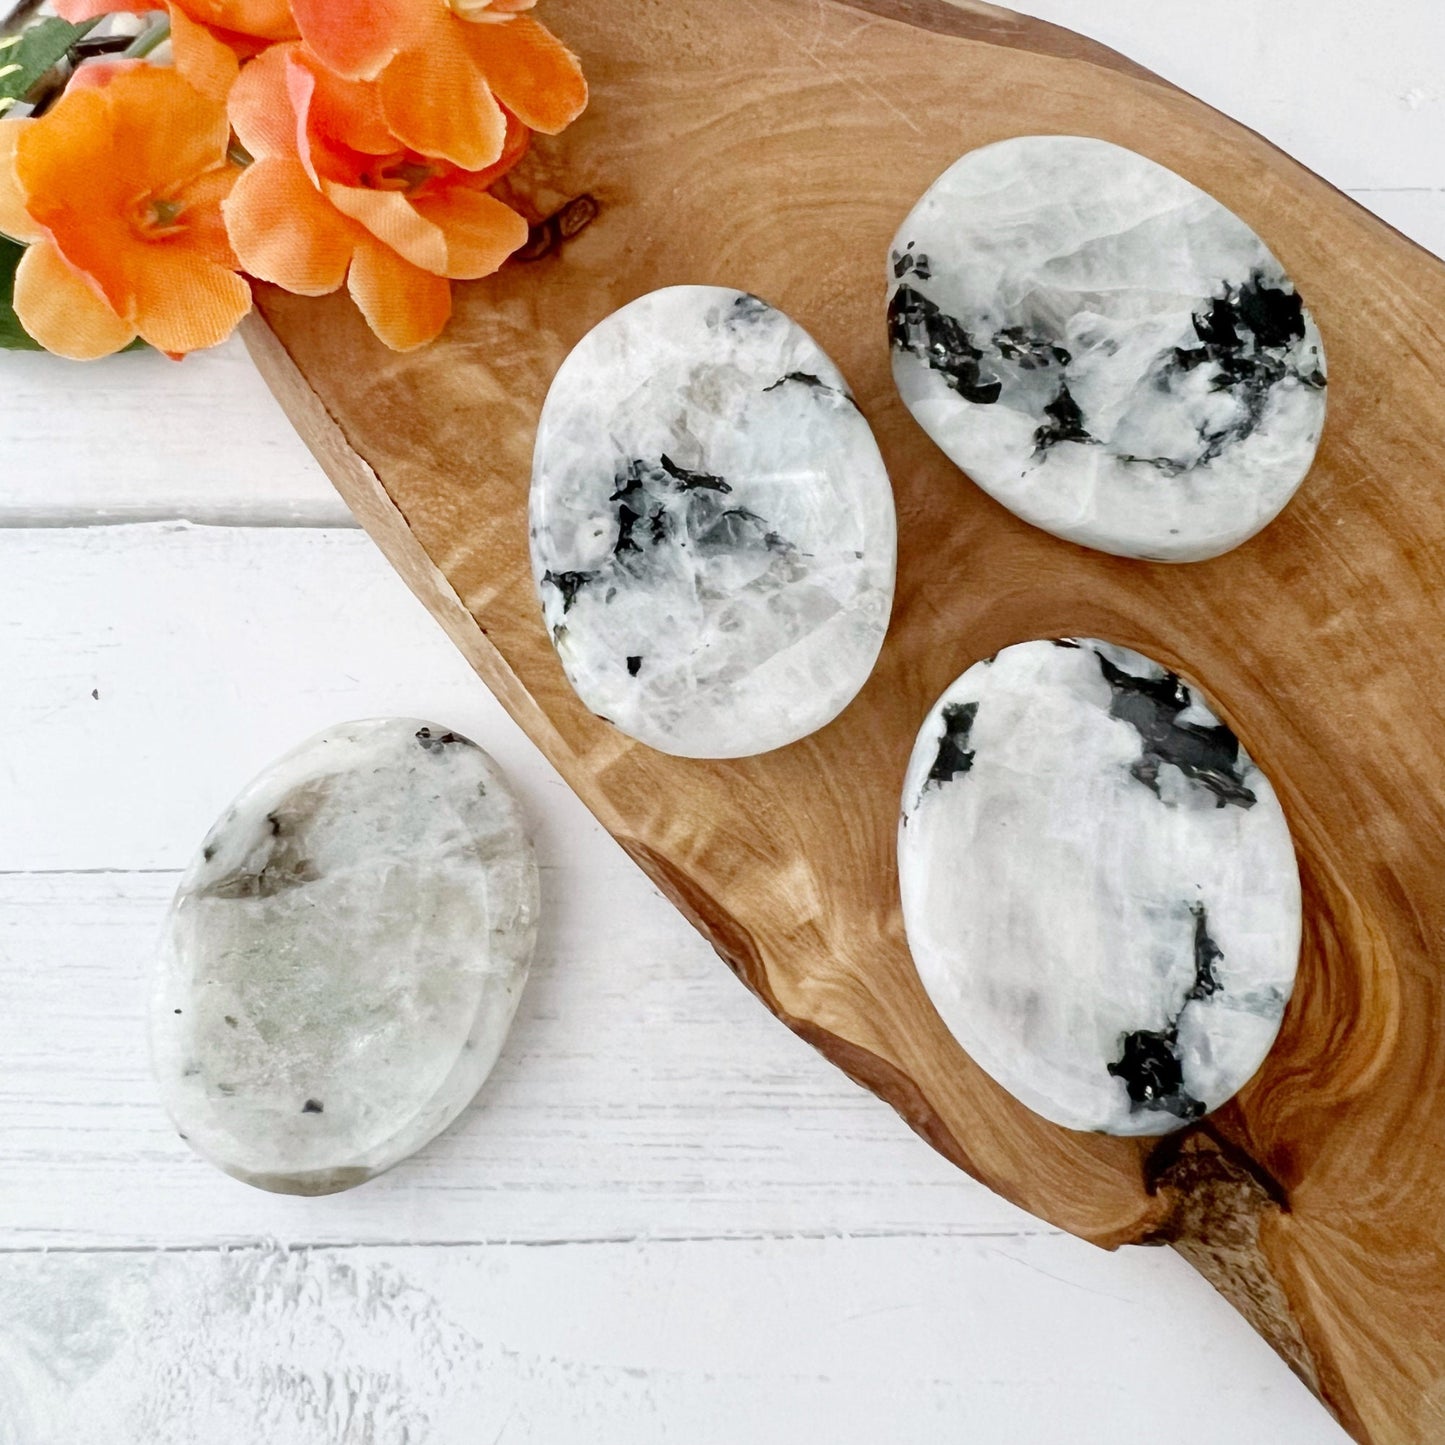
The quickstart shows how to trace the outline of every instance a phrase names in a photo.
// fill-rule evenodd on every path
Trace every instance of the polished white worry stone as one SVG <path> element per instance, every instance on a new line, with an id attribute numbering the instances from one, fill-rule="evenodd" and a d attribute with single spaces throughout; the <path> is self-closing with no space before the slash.
<path id="1" fill-rule="evenodd" d="M 489 1075 L 508 1032 L 528 971 L 536 934 L 539 872 L 517 802 L 493 760 L 474 743 L 437 725 L 404 718 L 355 722 L 331 728 L 276 762 L 249 785 L 214 826 L 179 884 L 161 948 L 152 1008 L 152 1059 L 165 1107 L 189 1144 L 222 1170 L 257 1187 L 293 1194 L 326 1194 L 361 1183 L 419 1149 L 455 1119 Z"/>
<path id="2" fill-rule="evenodd" d="M 896 525 L 890 484 L 874 438 L 835 365 L 797 323 L 753 295 L 719 287 L 678 286 L 646 294 L 602 321 L 573 350 L 553 380 L 537 433 L 530 510 L 531 558 L 547 627 L 571 685 L 587 708 L 657 750 L 686 757 L 739 758 L 797 741 L 831 721 L 861 689 L 878 656 L 890 615 L 896 564 Z"/>
<path id="3" fill-rule="evenodd" d="M 1311 466 L 1324 424 L 1326 373 L 1320 334 L 1280 264 L 1252 228 L 1212 197 L 1154 161 L 1104 141 L 1074 136 L 1030 136 L 1003 141 L 966 154 L 931 186 L 897 232 L 889 259 L 889 325 L 895 381 L 908 408 L 940 448 L 983 489 L 1024 520 L 1071 541 L 1126 556 L 1178 562 L 1211 558 L 1245 542 L 1284 509 Z"/>
<path id="4" fill-rule="evenodd" d="M 899 870 L 907 938 L 922 982 L 948 1028 L 976 1063 L 1018 1099 L 1046 1118 L 1070 1128 L 1124 1135 L 1167 1134 L 1222 1104 L 1254 1075 L 1274 1041 L 1294 982 L 1301 939 L 1301 889 L 1290 832 L 1271 784 L 1193 688 L 1148 658 L 1105 642 L 1080 640 L 1022 642 L 968 669 L 944 694 L 922 725 L 906 776 L 899 841 Z"/>

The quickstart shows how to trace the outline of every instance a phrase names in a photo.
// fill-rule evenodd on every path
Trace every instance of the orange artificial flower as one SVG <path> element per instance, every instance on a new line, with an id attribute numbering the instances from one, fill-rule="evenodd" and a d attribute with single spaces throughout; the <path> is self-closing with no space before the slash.
<path id="1" fill-rule="evenodd" d="M 177 69 L 199 92 L 223 103 L 242 61 L 259 53 L 268 43 L 296 39 L 298 34 L 287 0 L 54 0 L 55 11 L 74 24 L 115 12 L 146 13 L 164 8 L 170 13 L 172 51 Z"/>
<path id="2" fill-rule="evenodd" d="M 587 88 L 577 60 L 548 30 L 523 12 L 532 0 L 292 0 L 292 10 L 302 37 L 323 65 L 345 79 L 377 82 L 381 112 L 390 131 L 408 150 L 474 171 L 494 164 L 504 155 L 508 112 L 531 130 L 554 135 L 578 116 L 587 102 Z"/>
<path id="3" fill-rule="evenodd" d="M 229 126 L 224 107 L 198 93 L 175 70 L 133 61 L 92 62 L 80 68 L 64 96 L 41 118 L 0 121 L 0 232 L 29 244 L 15 274 L 14 307 L 22 326 L 47 350 L 76 359 L 93 359 L 124 348 L 138 335 L 162 351 L 177 355 L 216 344 L 226 338 L 250 308 L 250 288 L 237 274 L 220 206 L 240 171 L 228 161 Z"/>
<path id="4" fill-rule="evenodd" d="M 379 84 L 344 80 L 327 70 L 303 44 L 276 45 L 243 69 L 230 98 L 231 122 L 241 143 L 253 157 L 224 206 L 225 218 L 240 264 L 250 274 L 301 296 L 334 292 L 344 281 L 375 333 L 392 349 L 409 350 L 435 338 L 451 315 L 450 279 L 474 279 L 494 272 L 529 236 L 527 221 L 487 191 L 524 153 L 529 133 L 510 117 L 495 165 L 472 172 L 406 147 L 392 131 Z"/>

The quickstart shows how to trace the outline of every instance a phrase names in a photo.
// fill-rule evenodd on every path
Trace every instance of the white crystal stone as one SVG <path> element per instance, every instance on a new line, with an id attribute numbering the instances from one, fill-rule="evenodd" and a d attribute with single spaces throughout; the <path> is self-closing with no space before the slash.
<path id="1" fill-rule="evenodd" d="M 1208 706 L 1177 677 L 1139 654 L 1097 640 L 1024 642 L 970 668 L 943 695 L 920 730 L 906 778 L 899 841 L 900 882 L 908 940 L 920 977 L 946 1025 L 977 1064 L 1031 1109 L 1062 1126 L 1125 1135 L 1167 1133 L 1223 1103 L 1253 1075 L 1273 1043 L 1295 978 L 1301 935 L 1301 889 L 1288 824 L 1271 785 Z"/>
<path id="2" fill-rule="evenodd" d="M 531 498 L 531 555 L 547 626 L 573 688 L 587 707 L 630 735 L 664 752 L 689 757 L 738 757 L 764 752 L 800 739 L 831 721 L 859 691 L 877 659 L 890 614 L 896 565 L 896 526 L 891 488 L 876 443 L 835 365 L 795 322 L 754 296 L 724 288 L 683 285 L 647 294 L 605 319 L 576 346 L 555 377 L 538 426 Z"/>
<path id="3" fill-rule="evenodd" d="M 254 779 L 215 825 L 179 885 L 161 950 L 152 1007 L 152 1059 L 165 1107 L 190 1145 L 225 1172 L 256 1186 L 284 1193 L 324 1194 L 359 1184 L 416 1151 L 455 1119 L 491 1072 L 515 1013 L 534 947 L 538 906 L 538 870 L 517 802 L 494 762 L 472 741 L 414 718 L 341 724 L 311 739 Z"/>
<path id="4" fill-rule="evenodd" d="M 1278 261 L 1250 227 L 1208 194 L 1149 159 L 1103 141 L 1065 135 L 1014 138 L 966 154 L 933 184 L 897 232 L 889 260 L 889 322 L 895 380 L 906 404 L 927 433 L 978 485 L 1026 521 L 1067 539 L 1120 555 L 1179 562 L 1215 557 L 1253 536 L 1284 508 L 1312 465 L 1325 417 L 1325 362 L 1319 333 Z"/>

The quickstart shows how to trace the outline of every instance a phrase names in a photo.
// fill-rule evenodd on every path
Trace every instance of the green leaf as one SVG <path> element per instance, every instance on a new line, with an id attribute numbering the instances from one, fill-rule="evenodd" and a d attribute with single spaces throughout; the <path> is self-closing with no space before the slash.
<path id="1" fill-rule="evenodd" d="M 25 248 L 22 244 L 0 236 L 0 349 L 38 351 L 43 349 L 24 330 L 15 314 L 13 307 L 14 274 Z"/>
<path id="2" fill-rule="evenodd" d="M 99 22 L 94 20 L 75 25 L 53 16 L 32 25 L 18 35 L 0 40 L 0 113 L 9 108 L 7 103 L 23 99 L 47 73 L 63 60 L 73 45 L 87 34 Z"/>

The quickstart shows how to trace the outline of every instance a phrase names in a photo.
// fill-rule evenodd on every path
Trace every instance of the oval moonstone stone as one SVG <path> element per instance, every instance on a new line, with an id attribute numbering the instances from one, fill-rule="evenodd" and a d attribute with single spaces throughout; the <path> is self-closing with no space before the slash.
<path id="1" fill-rule="evenodd" d="M 361 1183 L 414 1152 L 454 1120 L 490 1073 L 512 1022 L 533 951 L 538 907 L 538 869 L 516 800 L 488 754 L 458 735 L 412 718 L 341 724 L 309 740 L 254 779 L 215 825 L 178 886 L 161 952 L 152 1011 L 152 1059 L 165 1107 L 190 1145 L 227 1174 L 276 1192 L 323 1195 Z"/>
<path id="2" fill-rule="evenodd" d="M 1230 732 L 1186 684 L 1143 656 L 1101 641 L 1024 642 L 970 668 L 946 691 L 921 728 L 906 777 L 898 858 L 908 941 L 922 981 L 947 1026 L 977 1064 L 1032 1110 L 1066 1127 L 1126 1135 L 1167 1133 L 1223 1103 L 1253 1075 L 1273 1043 L 1294 981 L 1301 936 L 1301 890 L 1290 834 L 1275 792 Z"/>
<path id="3" fill-rule="evenodd" d="M 1215 557 L 1253 536 L 1284 508 L 1311 467 L 1325 419 L 1325 362 L 1319 333 L 1278 261 L 1246 224 L 1212 197 L 1149 159 L 1100 140 L 1062 135 L 1014 138 L 966 154 L 932 185 L 896 234 L 889 263 L 889 326 L 895 379 L 904 401 L 927 433 L 979 486 L 1026 521 L 1069 540 L 1121 555 L 1179 562 Z"/>
<path id="4" fill-rule="evenodd" d="M 608 317 L 583 338 L 556 374 L 539 423 L 531 493 L 531 555 L 547 626 L 573 688 L 587 707 L 631 736 L 667 753 L 690 757 L 736 757 L 765 752 L 802 738 L 832 720 L 860 690 L 876 661 L 889 620 L 896 568 L 896 525 L 891 487 L 876 443 L 835 365 L 795 322 L 754 296 L 721 287 L 679 286 L 647 294 Z"/>

